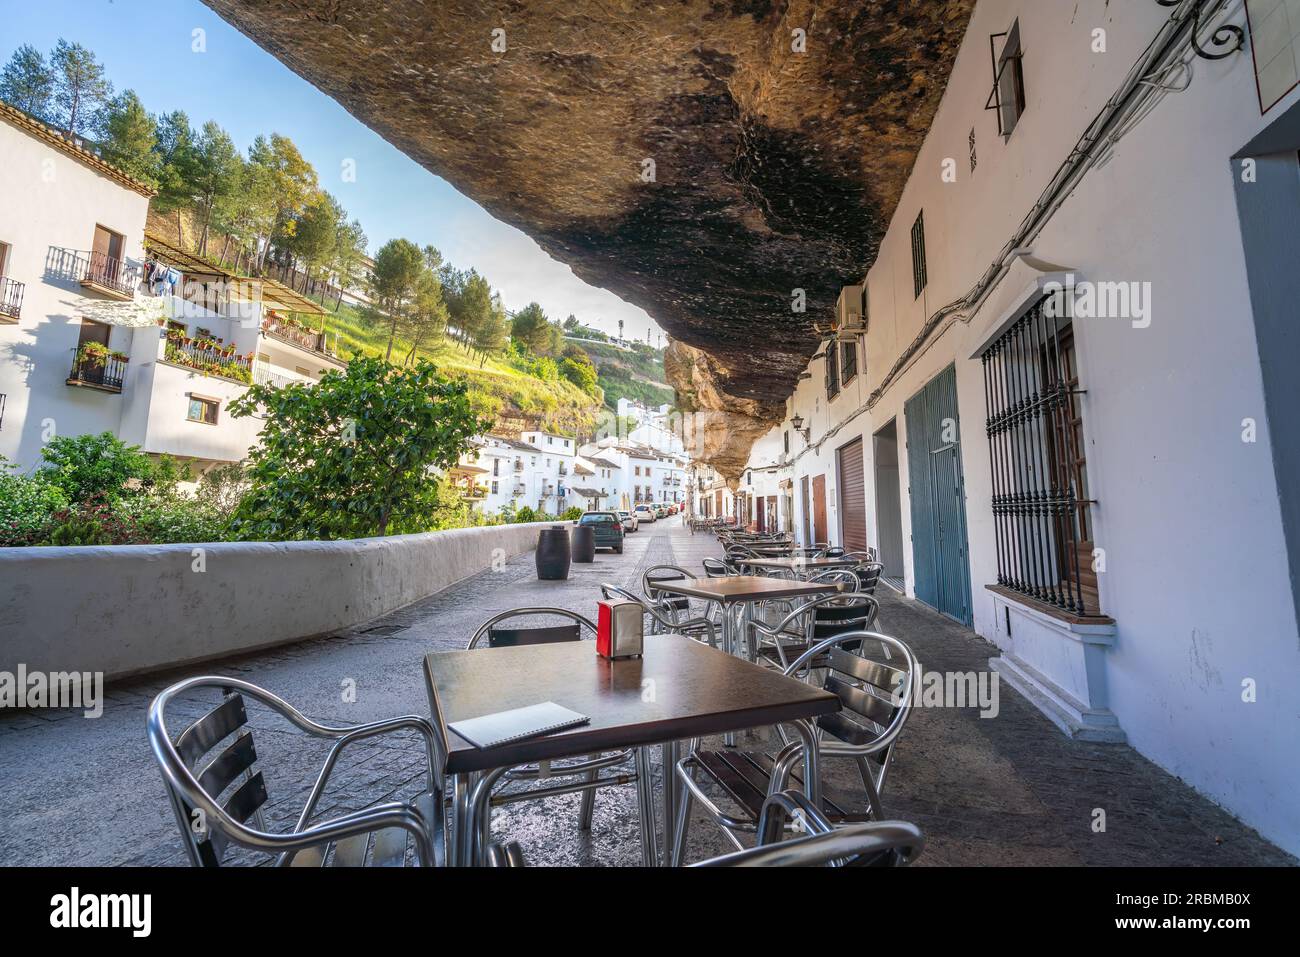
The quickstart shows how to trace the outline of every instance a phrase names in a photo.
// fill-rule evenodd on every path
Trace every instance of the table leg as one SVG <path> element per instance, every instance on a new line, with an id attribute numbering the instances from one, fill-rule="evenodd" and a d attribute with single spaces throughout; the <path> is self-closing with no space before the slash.
<path id="1" fill-rule="evenodd" d="M 666 742 L 661 747 L 661 759 L 663 767 L 663 801 L 664 821 L 662 839 L 662 852 L 661 866 L 669 866 L 673 852 L 677 806 L 680 800 L 675 769 L 680 756 L 680 744 L 676 742 Z"/>
<path id="2" fill-rule="evenodd" d="M 731 655 L 735 655 L 735 620 L 736 606 L 725 602 L 722 606 L 723 632 L 723 649 L 725 653 Z M 735 734 L 727 731 L 724 735 L 724 747 L 735 747 Z"/>
<path id="3" fill-rule="evenodd" d="M 469 810 L 468 806 L 470 785 L 466 775 L 456 774 L 451 778 L 452 790 L 452 823 L 447 835 L 448 847 L 447 859 L 449 866 L 458 867 L 466 866 L 463 856 L 466 844 L 466 827 Z"/>
<path id="4" fill-rule="evenodd" d="M 644 867 L 653 867 L 656 863 L 655 812 L 653 796 L 653 778 L 649 747 L 638 747 L 636 751 L 638 807 L 641 827 L 642 863 Z"/>

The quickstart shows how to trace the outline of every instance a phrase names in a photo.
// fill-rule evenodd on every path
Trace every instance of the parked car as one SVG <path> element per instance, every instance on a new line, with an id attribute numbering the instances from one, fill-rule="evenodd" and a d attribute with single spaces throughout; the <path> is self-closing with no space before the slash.
<path id="1" fill-rule="evenodd" d="M 660 504 L 655 506 L 656 518 L 668 518 L 669 513 L 666 505 Z"/>
<path id="2" fill-rule="evenodd" d="M 639 523 L 652 523 L 656 521 L 656 514 L 653 507 L 645 504 L 635 506 L 633 513 Z"/>
<path id="3" fill-rule="evenodd" d="M 616 512 L 622 522 L 625 534 L 637 531 L 639 527 L 639 522 L 637 518 L 633 513 L 624 510 L 620 510 Z"/>
<path id="4" fill-rule="evenodd" d="M 622 554 L 624 545 L 624 527 L 617 513 L 612 511 L 606 512 L 586 512 L 579 518 L 575 524 L 594 527 L 595 548 L 611 548 L 615 553 Z"/>

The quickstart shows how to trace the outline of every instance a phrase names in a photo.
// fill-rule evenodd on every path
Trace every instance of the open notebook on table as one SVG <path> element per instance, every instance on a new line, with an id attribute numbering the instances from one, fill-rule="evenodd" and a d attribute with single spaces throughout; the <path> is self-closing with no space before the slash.
<path id="1" fill-rule="evenodd" d="M 459 736 L 480 749 L 492 747 L 585 724 L 590 718 L 550 701 L 543 703 L 451 723 L 448 727 Z"/>

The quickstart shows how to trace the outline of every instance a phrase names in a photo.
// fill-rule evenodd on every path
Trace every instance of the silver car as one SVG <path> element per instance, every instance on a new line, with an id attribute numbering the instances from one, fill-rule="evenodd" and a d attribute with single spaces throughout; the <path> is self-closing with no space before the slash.
<path id="1" fill-rule="evenodd" d="M 625 533 L 629 533 L 637 531 L 639 527 L 639 522 L 635 515 L 630 512 L 624 510 L 620 510 L 616 512 L 622 523 Z"/>

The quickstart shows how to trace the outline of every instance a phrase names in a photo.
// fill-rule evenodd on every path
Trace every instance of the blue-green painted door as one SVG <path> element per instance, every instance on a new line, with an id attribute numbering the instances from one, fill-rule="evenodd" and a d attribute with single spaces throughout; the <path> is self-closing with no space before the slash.
<path id="1" fill-rule="evenodd" d="M 970 586 L 958 409 L 954 367 L 947 368 L 905 403 L 915 589 L 917 598 L 941 612 L 965 624 L 972 624 Z"/>

